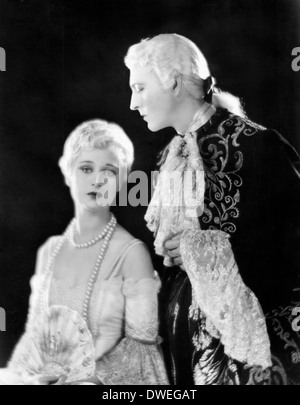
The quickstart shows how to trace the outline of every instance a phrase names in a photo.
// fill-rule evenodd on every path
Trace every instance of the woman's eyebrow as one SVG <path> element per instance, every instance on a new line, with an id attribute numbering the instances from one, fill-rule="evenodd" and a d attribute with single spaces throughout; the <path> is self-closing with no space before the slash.
<path id="1" fill-rule="evenodd" d="M 103 165 L 103 168 L 107 167 L 111 167 L 117 170 L 118 172 L 119 170 L 120 169 L 116 166 L 110 163 L 107 163 Z M 95 164 L 95 162 L 87 160 L 85 161 L 81 161 L 80 164 Z"/>
<path id="2" fill-rule="evenodd" d="M 116 166 L 112 164 L 108 163 L 103 166 L 105 167 L 111 167 L 117 170 L 118 172 L 119 170 L 120 169 Z"/>
<path id="3" fill-rule="evenodd" d="M 95 163 L 92 161 L 87 161 L 89 160 L 85 161 L 81 161 L 80 164 L 84 163 L 93 164 Z"/>

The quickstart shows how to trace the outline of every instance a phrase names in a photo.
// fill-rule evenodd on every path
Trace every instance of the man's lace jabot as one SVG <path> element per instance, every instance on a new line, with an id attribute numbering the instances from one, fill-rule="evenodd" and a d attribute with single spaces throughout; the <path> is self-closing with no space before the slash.
<path id="1" fill-rule="evenodd" d="M 157 255 L 165 256 L 164 264 L 168 267 L 172 265 L 164 247 L 165 242 L 177 233 L 186 229 L 200 229 L 198 218 L 202 213 L 204 204 L 205 180 L 203 162 L 198 149 L 196 130 L 208 120 L 215 111 L 214 107 L 208 105 L 207 109 L 196 113 L 192 122 L 186 131 L 184 135 L 177 135 L 172 140 L 167 158 L 161 168 L 156 187 L 145 217 L 148 228 L 155 234 L 155 240 L 154 244 Z"/>

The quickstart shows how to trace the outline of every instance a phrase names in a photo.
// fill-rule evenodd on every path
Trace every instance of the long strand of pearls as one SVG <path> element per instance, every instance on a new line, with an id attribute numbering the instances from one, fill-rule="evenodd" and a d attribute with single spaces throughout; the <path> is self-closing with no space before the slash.
<path id="1" fill-rule="evenodd" d="M 100 250 L 95 266 L 91 275 L 88 282 L 84 300 L 83 305 L 82 315 L 86 322 L 88 322 L 88 315 L 91 298 L 94 287 L 96 281 L 106 252 L 108 248 L 109 243 L 115 230 L 117 223 L 116 219 L 112 214 L 112 221 L 110 221 L 110 225 Z"/>
<path id="2" fill-rule="evenodd" d="M 100 269 L 102 263 L 110 241 L 117 225 L 117 221 L 113 213 L 108 224 L 102 233 L 105 231 L 104 239 L 97 258 L 95 266 L 91 274 L 88 282 L 86 291 L 83 303 L 82 315 L 85 321 L 88 322 L 88 314 L 90 302 L 95 282 L 96 282 Z M 58 242 L 52 252 L 46 266 L 43 274 L 44 278 L 42 285 L 39 303 L 40 313 L 42 313 L 45 308 L 44 308 L 47 301 L 47 297 L 45 296 L 48 290 L 47 287 L 48 277 L 51 273 L 53 269 L 54 262 L 56 258 L 63 246 L 66 240 L 70 240 L 71 236 L 73 232 L 73 227 L 74 219 L 67 228 L 65 232 L 60 238 Z"/>
<path id="3" fill-rule="evenodd" d="M 76 221 L 74 218 L 72 222 L 71 221 L 69 236 L 69 240 L 72 246 L 78 249 L 88 248 L 94 245 L 102 239 L 104 238 L 108 231 L 110 227 L 113 220 L 113 214 L 109 222 L 101 233 L 90 240 L 90 241 L 82 243 L 76 243 L 75 238 L 75 231 Z"/>

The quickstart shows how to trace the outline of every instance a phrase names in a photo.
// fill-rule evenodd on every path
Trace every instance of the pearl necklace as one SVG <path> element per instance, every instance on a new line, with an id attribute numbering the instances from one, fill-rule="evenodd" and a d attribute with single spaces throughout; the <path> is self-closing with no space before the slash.
<path id="1" fill-rule="evenodd" d="M 88 248 L 94 245 L 102 239 L 104 238 L 110 228 L 113 221 L 113 214 L 109 222 L 101 233 L 90 240 L 90 241 L 78 244 L 75 240 L 75 231 L 76 221 L 77 220 L 73 219 L 70 225 L 69 240 L 72 246 L 78 249 L 87 248 Z"/>
<path id="2" fill-rule="evenodd" d="M 85 297 L 83 303 L 83 309 L 82 314 L 84 319 L 88 324 L 88 315 L 90 303 L 94 286 L 98 276 L 100 269 L 102 263 L 110 241 L 115 230 L 117 223 L 116 218 L 112 215 L 112 219 L 106 235 L 105 237 L 98 256 L 96 262 L 95 266 L 90 276 L 86 291 Z"/>
<path id="3" fill-rule="evenodd" d="M 107 231 L 105 236 L 97 258 L 95 266 L 90 276 L 87 286 L 83 302 L 82 311 L 82 316 L 84 320 L 88 323 L 88 315 L 90 304 L 91 299 L 94 287 L 96 281 L 106 252 L 110 241 L 116 228 L 117 221 L 113 213 L 111 219 L 107 227 Z M 44 308 L 47 301 L 46 292 L 49 295 L 50 284 L 48 287 L 48 291 L 46 291 L 47 283 L 49 283 L 48 276 L 50 276 L 56 258 L 63 246 L 66 240 L 70 240 L 70 233 L 72 232 L 72 228 L 73 220 L 59 240 L 52 252 L 49 259 L 44 272 L 44 279 L 42 283 L 39 306 L 40 313 L 44 313 Z"/>

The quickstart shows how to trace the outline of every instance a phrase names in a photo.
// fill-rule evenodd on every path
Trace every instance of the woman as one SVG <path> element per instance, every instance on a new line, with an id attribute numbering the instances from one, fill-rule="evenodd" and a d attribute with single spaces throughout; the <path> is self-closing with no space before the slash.
<path id="1" fill-rule="evenodd" d="M 11 359 L 6 375 L 11 383 L 30 384 L 48 383 L 59 379 L 59 383 L 76 383 L 80 381 L 105 384 L 167 384 L 167 379 L 162 358 L 157 346 L 157 295 L 160 285 L 154 273 L 149 253 L 142 242 L 136 239 L 118 224 L 110 209 L 118 191 L 126 180 L 133 161 L 133 145 L 125 133 L 118 125 L 101 120 L 92 120 L 84 123 L 74 130 L 65 143 L 64 152 L 59 164 L 74 201 L 75 217 L 62 236 L 51 237 L 39 250 L 36 271 L 31 283 L 32 291 L 26 331 L 18 344 Z M 2 370 L 2 380 L 6 374 Z"/>
<path id="2" fill-rule="evenodd" d="M 169 376 L 173 384 L 247 384 L 300 383 L 299 367 L 293 359 L 300 350 L 299 336 L 291 330 L 291 309 L 299 305 L 300 231 L 300 178 L 295 166 L 299 164 L 299 155 L 277 132 L 267 129 L 248 120 L 237 98 L 216 88 L 205 58 L 193 41 L 176 34 L 162 34 L 129 47 L 125 62 L 130 71 L 130 85 L 132 92 L 130 109 L 138 111 L 153 132 L 169 127 L 174 128 L 177 134 L 162 154 L 160 172 L 157 185 L 145 217 L 149 228 L 154 232 L 156 253 L 164 256 L 163 288 L 161 292 L 162 306 L 162 332 Z M 270 358 L 270 337 L 271 342 L 272 368 Z"/>

